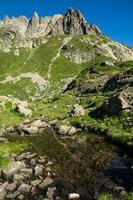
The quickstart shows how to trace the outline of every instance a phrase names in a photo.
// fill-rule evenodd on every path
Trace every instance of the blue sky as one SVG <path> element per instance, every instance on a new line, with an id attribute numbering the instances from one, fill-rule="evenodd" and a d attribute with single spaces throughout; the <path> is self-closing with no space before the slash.
<path id="1" fill-rule="evenodd" d="M 81 10 L 88 22 L 92 23 L 96 23 L 101 29 L 104 33 L 108 35 L 113 39 L 120 42 L 128 45 L 133 46 L 133 0 L 0 0 L 0 18 L 3 18 L 5 15 L 12 16 L 27 15 L 25 16 L 31 17 L 34 11 L 38 12 L 40 16 L 52 15 L 56 13 L 60 13 L 64 14 L 68 8 L 69 7 L 77 8 Z"/>

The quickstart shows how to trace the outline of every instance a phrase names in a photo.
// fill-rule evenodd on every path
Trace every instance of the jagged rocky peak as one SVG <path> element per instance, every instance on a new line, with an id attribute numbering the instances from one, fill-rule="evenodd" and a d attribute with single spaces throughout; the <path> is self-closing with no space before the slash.
<path id="1" fill-rule="evenodd" d="M 97 26 L 95 25 L 90 25 L 85 19 L 80 11 L 81 10 L 75 10 L 71 8 L 70 7 L 65 15 L 60 15 L 60 14 L 48 17 L 44 17 L 40 18 L 39 17 L 37 12 L 34 12 L 33 16 L 30 21 L 25 17 L 24 16 L 16 18 L 6 18 L 0 22 L 0 27 L 6 27 L 10 25 L 17 29 L 18 31 L 19 32 L 27 37 L 33 38 L 36 37 L 44 37 L 48 35 L 56 35 L 73 34 L 71 35 L 80 34 L 98 34 L 100 33 L 101 35 L 101 32 Z"/>
<path id="2" fill-rule="evenodd" d="M 67 13 L 65 15 L 63 20 L 64 32 L 66 34 L 88 34 L 92 33 L 101 34 L 101 32 L 99 28 L 95 25 L 90 25 L 85 19 L 80 10 L 75 10 L 71 8 L 69 8 Z"/>
<path id="3" fill-rule="evenodd" d="M 26 34 L 31 37 L 36 37 L 37 35 L 40 22 L 40 20 L 37 12 L 35 11 L 32 18 L 29 22 L 27 29 Z"/>

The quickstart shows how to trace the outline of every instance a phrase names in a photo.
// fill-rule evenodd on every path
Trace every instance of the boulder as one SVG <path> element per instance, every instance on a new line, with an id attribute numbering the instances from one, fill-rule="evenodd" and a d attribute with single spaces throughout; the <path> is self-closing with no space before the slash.
<path id="1" fill-rule="evenodd" d="M 82 130 L 80 129 L 70 125 L 62 125 L 59 127 L 58 134 L 66 136 L 64 135 L 68 135 L 71 136 L 80 131 Z"/>
<path id="2" fill-rule="evenodd" d="M 32 115 L 32 111 L 26 107 L 21 104 L 17 104 L 19 105 L 16 105 L 15 111 L 22 115 L 27 116 L 28 116 Z"/>
<path id="3" fill-rule="evenodd" d="M 71 127 L 67 125 L 61 125 L 59 128 L 58 133 L 61 135 L 67 135 L 67 134 Z"/>
<path id="4" fill-rule="evenodd" d="M 70 112 L 70 116 L 73 116 L 71 117 L 75 116 L 76 116 L 76 117 L 85 115 L 85 111 L 83 107 L 81 106 L 83 105 L 75 104 Z"/>
<path id="5" fill-rule="evenodd" d="M 122 111 L 128 109 L 130 109 L 130 106 L 127 100 L 127 96 L 126 93 L 122 92 L 118 93 L 118 94 L 113 96 L 109 98 L 107 102 L 104 104 L 103 104 L 102 108 L 104 112 L 112 115 L 114 114 L 118 114 Z"/>
<path id="6" fill-rule="evenodd" d="M 34 120 L 31 124 L 31 126 L 39 128 L 43 128 L 47 126 L 47 123 L 43 121 L 42 122 L 39 118 L 38 120 Z"/>

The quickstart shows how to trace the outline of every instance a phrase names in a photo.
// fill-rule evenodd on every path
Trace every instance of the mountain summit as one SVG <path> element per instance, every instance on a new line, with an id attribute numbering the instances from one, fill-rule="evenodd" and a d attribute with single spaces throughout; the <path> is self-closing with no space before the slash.
<path id="1" fill-rule="evenodd" d="M 20 33 L 32 38 L 34 37 L 38 38 L 36 37 L 51 35 L 59 35 L 70 34 L 74 35 L 79 34 L 101 34 L 101 32 L 97 26 L 88 24 L 88 23 L 85 19 L 82 14 L 79 10 L 75 10 L 71 8 L 70 7 L 65 15 L 63 15 L 57 14 L 57 15 L 46 17 L 42 17 L 40 18 L 37 13 L 38 12 L 34 12 L 34 14 L 31 20 L 29 20 L 25 17 L 11 18 L 12 19 L 8 18 L 5 24 L 5 20 L 2 20 L 0 23 L 0 28 L 9 27 L 13 26 L 14 27 L 14 31 L 16 30 Z"/>

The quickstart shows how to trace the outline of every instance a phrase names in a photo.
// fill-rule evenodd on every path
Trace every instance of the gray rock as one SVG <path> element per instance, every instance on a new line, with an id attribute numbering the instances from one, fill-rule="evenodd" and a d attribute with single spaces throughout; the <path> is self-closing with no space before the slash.
<path id="1" fill-rule="evenodd" d="M 34 187 L 38 186 L 42 181 L 38 179 L 37 179 L 33 181 L 31 181 L 31 185 Z"/>
<path id="2" fill-rule="evenodd" d="M 15 174 L 21 170 L 21 169 L 26 167 L 25 163 L 22 161 L 15 161 L 11 162 L 9 166 L 5 169 L 3 171 L 3 175 L 8 179 L 9 179 Z"/>
<path id="3" fill-rule="evenodd" d="M 114 97 L 109 98 L 109 99 L 102 107 L 104 111 L 105 112 L 112 115 L 114 114 L 118 114 L 122 111 L 128 109 L 130 109 L 130 106 L 127 100 L 127 96 L 126 93 L 121 92 L 119 93 L 118 94 L 113 96 Z"/>
<path id="4" fill-rule="evenodd" d="M 17 198 L 20 193 L 19 191 L 16 191 L 12 193 L 7 195 L 6 196 L 7 199 L 13 199 Z"/>
<path id="5" fill-rule="evenodd" d="M 76 127 L 68 125 L 61 125 L 59 128 L 58 133 L 61 135 L 65 135 L 63 136 L 68 135 L 70 136 L 73 135 L 78 132 L 82 130 L 81 129 L 77 129 Z"/>
<path id="6" fill-rule="evenodd" d="M 27 184 L 21 184 L 18 189 L 18 191 L 25 194 L 26 193 L 30 193 L 31 189 L 31 186 Z"/>
<path id="7" fill-rule="evenodd" d="M 31 37 L 36 37 L 37 35 L 38 30 L 39 26 L 39 17 L 37 13 L 38 12 L 34 12 L 34 14 L 28 25 L 27 31 L 27 35 Z"/>
<path id="8" fill-rule="evenodd" d="M 35 168 L 35 176 L 42 176 L 44 173 L 44 169 L 45 169 L 43 165 L 37 165 Z"/>
<path id="9" fill-rule="evenodd" d="M 10 192 L 14 192 L 17 187 L 17 185 L 15 181 L 14 183 L 8 184 L 6 188 L 6 190 Z"/>
<path id="10" fill-rule="evenodd" d="M 54 180 L 48 177 L 47 178 L 46 177 L 40 185 L 39 183 L 39 187 L 38 185 L 39 189 L 41 189 L 42 190 L 47 188 L 48 187 L 52 185 L 53 181 Z"/>
<path id="11" fill-rule="evenodd" d="M 29 153 L 31 152 L 25 154 L 25 158 L 29 160 L 36 157 L 37 155 L 37 153 Z"/>
<path id="12" fill-rule="evenodd" d="M 5 183 L 0 186 L 0 200 L 5 200 L 5 197 L 7 193 L 6 188 L 8 184 L 8 182 Z"/>
<path id="13" fill-rule="evenodd" d="M 23 176 L 28 178 L 32 176 L 33 174 L 33 169 L 29 168 L 23 168 L 25 169 L 21 169 L 20 172 Z"/>
<path id="14" fill-rule="evenodd" d="M 48 188 L 47 193 L 47 197 L 51 200 L 53 200 L 54 194 L 55 196 L 56 187 L 52 188 Z"/>
<path id="15" fill-rule="evenodd" d="M 45 168 L 46 173 L 47 172 L 51 172 L 52 170 L 50 166 L 49 166 Z"/>
<path id="16" fill-rule="evenodd" d="M 32 111 L 26 107 L 21 104 L 17 104 L 19 105 L 16 105 L 15 111 L 25 116 L 29 116 L 32 115 Z"/>
<path id="17" fill-rule="evenodd" d="M 13 180 L 17 182 L 18 183 L 20 183 L 24 181 L 25 179 L 25 177 L 21 174 L 14 174 Z"/>
<path id="18" fill-rule="evenodd" d="M 75 104 L 70 112 L 70 116 L 73 116 L 71 117 L 75 116 L 76 116 L 76 117 L 85 115 L 85 111 L 83 107 L 81 106 L 83 105 Z"/>

